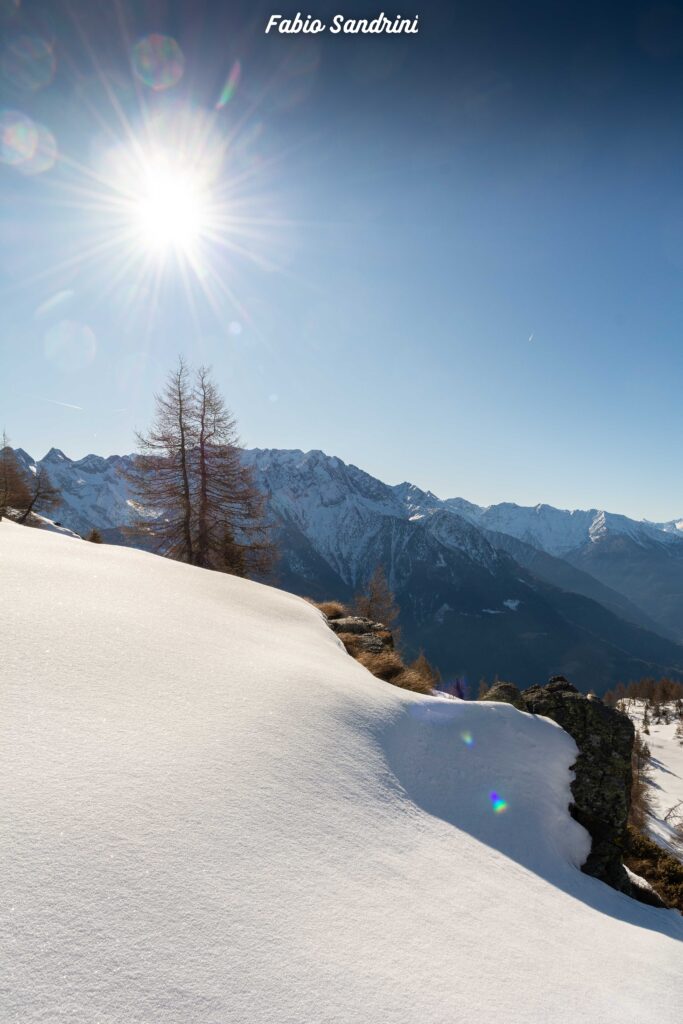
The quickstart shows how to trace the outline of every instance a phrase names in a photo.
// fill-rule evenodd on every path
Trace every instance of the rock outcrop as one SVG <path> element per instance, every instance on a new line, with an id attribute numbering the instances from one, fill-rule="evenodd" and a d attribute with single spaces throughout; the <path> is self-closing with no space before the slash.
<path id="1" fill-rule="evenodd" d="M 361 616 L 347 616 L 342 618 L 328 619 L 329 627 L 347 643 L 352 637 L 352 645 L 356 651 L 366 651 L 372 653 L 380 653 L 388 650 L 392 650 L 394 646 L 392 634 L 385 625 Z"/>
<path id="2" fill-rule="evenodd" d="M 570 808 L 573 817 L 588 830 L 592 841 L 591 852 L 582 870 L 621 891 L 630 892 L 631 884 L 623 865 L 623 856 L 626 839 L 631 787 L 631 758 L 634 739 L 634 725 L 627 716 L 580 692 L 563 677 L 553 677 L 547 685 L 532 687 L 522 692 L 511 684 L 503 683 L 495 685 L 482 699 L 504 701 L 529 712 L 551 718 L 573 737 L 579 750 L 579 755 L 573 767 L 575 778 L 572 784 L 573 803 Z"/>

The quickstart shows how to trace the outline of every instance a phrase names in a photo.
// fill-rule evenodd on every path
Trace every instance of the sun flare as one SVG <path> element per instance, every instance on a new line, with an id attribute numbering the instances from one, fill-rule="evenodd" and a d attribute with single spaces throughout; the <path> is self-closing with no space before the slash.
<path id="1" fill-rule="evenodd" d="M 140 240 L 147 249 L 157 253 L 163 253 L 171 249 L 184 256 L 192 251 L 208 228 L 208 199 L 198 178 L 182 164 L 160 157 L 148 162 L 140 194 L 136 198 L 131 211 Z"/>

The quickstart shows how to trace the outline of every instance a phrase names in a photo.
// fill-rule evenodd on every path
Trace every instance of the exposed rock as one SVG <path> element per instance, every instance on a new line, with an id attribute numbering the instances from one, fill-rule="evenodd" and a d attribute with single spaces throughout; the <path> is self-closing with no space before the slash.
<path id="1" fill-rule="evenodd" d="M 573 767 L 575 778 L 571 786 L 574 801 L 570 808 L 573 817 L 588 830 L 592 841 L 591 852 L 581 870 L 604 881 L 616 889 L 629 893 L 631 885 L 623 864 L 631 790 L 631 758 L 634 739 L 634 727 L 628 716 L 605 705 L 592 695 L 590 699 L 561 676 L 554 676 L 546 686 L 535 686 L 520 692 L 513 684 L 498 683 L 481 699 L 504 701 L 528 712 L 551 718 L 573 737 L 579 750 L 579 755 Z"/>
<path id="2" fill-rule="evenodd" d="M 340 619 L 328 619 L 328 624 L 333 631 L 339 635 L 346 647 L 356 655 L 363 650 L 372 654 L 394 649 L 393 634 L 382 624 L 361 616 L 348 616 Z"/>
<path id="3" fill-rule="evenodd" d="M 393 649 L 393 642 L 391 633 L 387 632 L 372 632 L 354 635 L 354 640 L 359 650 L 367 651 L 371 653 L 380 653 L 383 651 Z"/>
<path id="4" fill-rule="evenodd" d="M 547 686 L 529 688 L 521 694 L 526 710 L 551 718 L 573 737 L 579 749 L 579 756 L 574 766 L 575 778 L 571 786 L 574 802 L 570 809 L 574 818 L 588 830 L 592 840 L 591 852 L 582 870 L 606 882 L 616 889 L 629 892 L 631 885 L 623 865 L 631 787 L 631 758 L 634 739 L 634 726 L 627 716 L 595 699 L 590 700 L 562 677 L 553 677 Z"/>
<path id="5" fill-rule="evenodd" d="M 505 682 L 499 682 L 494 685 L 481 699 L 485 701 L 497 701 L 511 704 L 521 710 L 528 710 L 525 706 L 519 689 L 514 684 Z"/>
<path id="6" fill-rule="evenodd" d="M 368 618 L 361 616 L 349 616 L 341 618 L 328 619 L 328 623 L 331 629 L 337 633 L 355 633 L 359 634 L 383 631 L 387 631 L 387 627 Z"/>

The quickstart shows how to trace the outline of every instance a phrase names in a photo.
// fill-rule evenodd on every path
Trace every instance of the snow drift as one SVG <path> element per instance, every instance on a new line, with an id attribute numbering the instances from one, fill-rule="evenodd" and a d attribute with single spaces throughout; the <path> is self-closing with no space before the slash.
<path id="1" fill-rule="evenodd" d="M 680 1017 L 681 917 L 638 904 L 579 872 L 589 837 L 567 812 L 574 742 L 554 724 L 497 704 L 472 704 L 413 695 L 381 683 L 349 657 L 313 607 L 284 592 L 125 549 L 90 544 L 4 522 L 0 524 L 1 650 L 0 795 L 3 824 L 0 1019 L 7 1024 L 69 1021 L 78 1024 L 246 1024 L 472 1022 L 672 1022 Z"/>

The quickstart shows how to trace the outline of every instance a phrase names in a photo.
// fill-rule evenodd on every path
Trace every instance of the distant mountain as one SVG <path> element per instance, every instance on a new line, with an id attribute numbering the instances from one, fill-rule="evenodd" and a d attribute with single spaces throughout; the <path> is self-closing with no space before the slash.
<path id="1" fill-rule="evenodd" d="M 354 466 L 320 452 L 248 450 L 243 454 L 265 496 L 281 554 L 275 583 L 296 593 L 317 598 L 349 598 L 365 583 L 378 563 L 384 565 L 400 604 L 403 641 L 410 651 L 424 650 L 446 676 L 463 676 L 475 687 L 479 677 L 503 676 L 525 686 L 554 673 L 565 674 L 581 687 L 603 691 L 620 680 L 667 673 L 683 678 L 683 649 L 668 636 L 659 636 L 642 604 L 577 563 L 586 544 L 598 545 L 615 535 L 645 551 L 654 546 L 670 554 L 669 566 L 683 553 L 683 539 L 669 523 L 661 527 L 598 513 L 566 513 L 541 505 L 536 511 L 508 505 L 483 509 L 461 499 L 443 500 L 410 484 L 387 485 Z M 55 518 L 83 535 L 95 525 L 110 542 L 126 542 L 122 530 L 131 520 L 132 502 L 123 474 L 131 456 L 90 456 L 74 461 L 53 447 L 42 461 L 65 499 Z M 30 456 L 19 449 L 17 454 L 28 472 L 35 466 Z"/>
<path id="2" fill-rule="evenodd" d="M 646 615 L 642 622 L 654 623 L 656 628 L 677 640 L 683 640 L 683 520 L 665 523 L 637 522 L 626 517 L 597 510 L 562 511 L 543 504 L 532 508 L 506 503 L 483 508 L 460 499 L 452 499 L 443 503 L 480 527 L 513 537 L 546 553 L 560 558 L 622 596 Z M 632 611 L 626 617 L 633 618 Z"/>
<path id="3" fill-rule="evenodd" d="M 45 466 L 51 480 L 61 491 L 62 503 L 51 517 L 83 536 L 94 527 L 101 529 L 116 529 L 129 523 L 132 509 L 128 487 L 122 473 L 131 462 L 131 456 L 111 456 L 107 458 L 91 454 L 79 460 L 71 460 L 58 448 L 53 448 L 37 463 L 22 449 L 16 449 L 15 453 L 21 465 L 29 472 L 34 465 Z"/>
<path id="4" fill-rule="evenodd" d="M 567 511 L 543 504 L 532 507 L 525 507 L 510 503 L 481 507 L 459 498 L 445 500 L 442 505 L 457 512 L 478 526 L 513 536 L 552 555 L 564 557 L 590 543 L 598 543 L 607 537 L 622 536 L 639 543 L 655 542 L 674 547 L 680 544 L 683 551 L 683 536 L 675 523 L 656 524 L 645 521 L 638 522 L 625 516 L 594 509 Z"/>
<path id="5" fill-rule="evenodd" d="M 602 583 L 588 572 L 581 570 L 566 560 L 552 555 L 513 536 L 495 531 L 485 530 L 485 535 L 495 547 L 506 552 L 535 576 L 563 590 L 577 593 L 596 601 L 612 611 L 619 616 L 646 629 L 668 635 L 668 631 L 658 624 L 641 609 L 622 594 Z"/>

